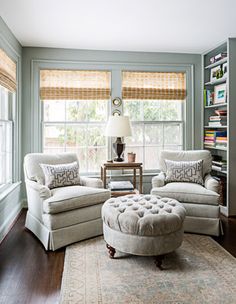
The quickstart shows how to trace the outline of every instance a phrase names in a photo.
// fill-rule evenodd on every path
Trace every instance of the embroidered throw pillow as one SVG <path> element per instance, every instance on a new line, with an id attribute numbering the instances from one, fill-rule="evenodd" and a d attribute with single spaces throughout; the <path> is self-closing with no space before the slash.
<path id="1" fill-rule="evenodd" d="M 166 183 L 173 182 L 185 182 L 196 183 L 202 185 L 203 185 L 203 160 L 191 161 L 177 161 L 165 160 L 166 166 L 167 167 L 166 174 Z"/>
<path id="2" fill-rule="evenodd" d="M 50 189 L 59 187 L 75 185 L 78 185 L 80 181 L 79 174 L 79 166 L 77 162 L 71 162 L 73 163 L 63 164 L 54 165 L 46 164 L 40 164 L 41 167 L 45 176 L 45 185 Z"/>

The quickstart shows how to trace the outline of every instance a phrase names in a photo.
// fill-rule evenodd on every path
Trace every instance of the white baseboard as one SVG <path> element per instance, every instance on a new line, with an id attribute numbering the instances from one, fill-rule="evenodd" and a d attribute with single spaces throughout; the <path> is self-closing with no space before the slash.
<path id="1" fill-rule="evenodd" d="M 19 215 L 22 209 L 22 202 L 20 202 L 12 211 L 7 217 L 1 225 L 0 228 L 0 243 L 1 243 L 11 229 Z"/>

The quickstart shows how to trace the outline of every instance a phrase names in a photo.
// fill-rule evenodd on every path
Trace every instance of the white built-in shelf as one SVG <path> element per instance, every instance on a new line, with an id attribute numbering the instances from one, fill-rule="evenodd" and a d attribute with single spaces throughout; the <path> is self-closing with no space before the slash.
<path id="1" fill-rule="evenodd" d="M 220 104 L 214 104 L 209 106 L 205 106 L 205 109 L 217 108 L 222 107 L 226 107 L 227 105 L 227 103 L 224 103 Z"/>
<path id="2" fill-rule="evenodd" d="M 204 148 L 209 149 L 223 151 L 227 151 L 227 147 L 221 147 L 223 148 L 217 147 L 215 147 L 204 145 Z"/>
<path id="3" fill-rule="evenodd" d="M 210 82 L 206 82 L 205 85 L 205 86 L 214 85 L 220 84 L 226 82 L 227 81 L 227 77 L 224 77 L 220 78 L 214 81 Z"/>
<path id="4" fill-rule="evenodd" d="M 209 129 L 227 129 L 227 126 L 204 126 L 204 128 Z"/>
<path id="5" fill-rule="evenodd" d="M 227 171 L 222 171 L 221 169 L 214 165 L 212 165 L 212 170 L 218 172 L 222 173 L 223 174 L 227 175 Z"/>
<path id="6" fill-rule="evenodd" d="M 205 67 L 205 69 L 210 69 L 217 66 L 222 64 L 228 61 L 226 60 L 229 58 L 226 57 L 216 62 Z"/>

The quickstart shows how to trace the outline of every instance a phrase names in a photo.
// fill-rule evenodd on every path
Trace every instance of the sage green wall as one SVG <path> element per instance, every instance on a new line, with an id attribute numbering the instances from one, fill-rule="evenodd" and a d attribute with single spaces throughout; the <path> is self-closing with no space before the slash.
<path id="1" fill-rule="evenodd" d="M 16 61 L 17 65 L 17 72 L 18 86 L 17 93 L 16 116 L 14 125 L 15 131 L 14 144 L 15 148 L 14 159 L 14 184 L 8 188 L 6 192 L 0 194 L 0 242 L 8 231 L 12 224 L 12 223 L 19 213 L 22 208 L 20 193 L 21 187 L 20 183 L 21 175 L 21 109 L 21 66 L 22 48 L 19 42 L 14 36 L 1 17 L 0 18 L 0 47 L 4 49 L 11 58 Z"/>
<path id="2" fill-rule="evenodd" d="M 34 119 L 35 119 L 33 111 L 35 100 L 35 95 L 32 78 L 33 74 L 33 65 L 37 64 L 37 62 L 43 61 L 45 65 L 52 63 L 57 63 L 60 67 L 62 62 L 67 62 L 73 64 L 78 64 L 78 62 L 92 64 L 107 63 L 109 69 L 109 63 L 113 66 L 118 63 L 123 64 L 141 64 L 150 66 L 159 64 L 159 65 L 190 66 L 193 71 L 194 83 L 193 81 L 194 103 L 194 148 L 201 148 L 201 127 L 200 129 L 201 114 L 201 55 L 193 54 L 161 53 L 130 52 L 106 51 L 95 51 L 81 50 L 65 49 L 43 48 L 38 48 L 24 47 L 23 50 L 23 124 L 23 155 L 32 151 L 37 152 L 33 142 L 36 135 L 34 131 Z M 192 141 L 192 138 L 187 139 Z"/>

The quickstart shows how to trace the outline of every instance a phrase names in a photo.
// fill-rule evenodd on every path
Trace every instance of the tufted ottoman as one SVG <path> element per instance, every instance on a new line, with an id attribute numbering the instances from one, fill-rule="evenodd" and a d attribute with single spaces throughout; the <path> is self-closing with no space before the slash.
<path id="1" fill-rule="evenodd" d="M 171 252 L 178 248 L 182 244 L 183 236 L 183 223 L 185 216 L 185 210 L 181 203 L 174 199 L 160 197 L 149 195 L 129 195 L 115 198 L 111 198 L 104 203 L 102 210 L 103 227 L 104 237 L 109 251 L 110 257 L 114 257 L 116 249 L 122 252 L 136 255 L 149 256 L 157 256 L 156 263 L 159 268 L 161 268 L 162 259 L 164 254 Z"/>

